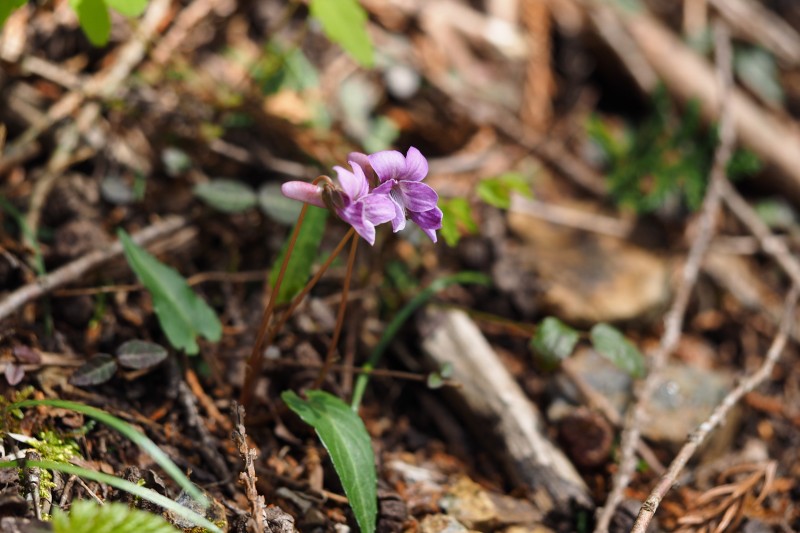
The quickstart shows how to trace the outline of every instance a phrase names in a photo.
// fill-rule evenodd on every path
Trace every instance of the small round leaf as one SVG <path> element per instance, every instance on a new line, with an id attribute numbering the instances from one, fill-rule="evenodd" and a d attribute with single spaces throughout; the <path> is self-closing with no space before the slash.
<path id="1" fill-rule="evenodd" d="M 159 364 L 167 357 L 168 353 L 165 348 L 157 344 L 146 341 L 134 339 L 126 342 L 117 348 L 117 358 L 120 365 L 127 368 L 136 369 L 144 369 L 153 367 Z"/>
<path id="2" fill-rule="evenodd" d="M 70 384 L 77 386 L 89 386 L 98 385 L 106 382 L 112 378 L 117 369 L 117 363 L 113 356 L 109 354 L 101 353 L 94 356 L 75 371 L 69 379 Z"/>
<path id="3" fill-rule="evenodd" d="M 254 191 L 246 184 L 239 181 L 229 179 L 219 178 L 205 183 L 198 184 L 194 189 L 194 193 L 205 202 L 212 207 L 220 211 L 227 213 L 237 213 L 242 212 L 256 205 L 257 201 L 257 197 Z"/>
<path id="4" fill-rule="evenodd" d="M 644 358 L 640 351 L 615 328 L 605 323 L 598 323 L 591 330 L 590 335 L 592 343 L 597 352 L 607 358 L 619 368 L 635 378 L 640 378 L 644 376 L 645 372 Z"/>
<path id="5" fill-rule="evenodd" d="M 259 190 L 258 195 L 258 200 L 259 206 L 263 213 L 280 224 L 291 225 L 296 221 L 302 208 L 302 204 L 286 197 L 282 194 L 280 185 L 275 183 L 264 184 Z"/>
<path id="6" fill-rule="evenodd" d="M 538 326 L 535 333 L 530 342 L 530 347 L 538 361 L 548 370 L 554 369 L 565 359 L 571 355 L 579 338 L 578 332 L 554 317 L 546 317 Z"/>

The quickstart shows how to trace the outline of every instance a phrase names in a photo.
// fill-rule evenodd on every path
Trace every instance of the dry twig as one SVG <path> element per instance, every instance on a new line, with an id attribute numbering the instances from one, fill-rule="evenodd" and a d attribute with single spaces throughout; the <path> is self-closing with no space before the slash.
<path id="1" fill-rule="evenodd" d="M 622 438 L 620 466 L 613 480 L 613 487 L 603 508 L 599 509 L 595 532 L 606 532 L 616 509 L 630 480 L 635 467 L 636 451 L 640 438 L 642 421 L 646 415 L 646 404 L 661 382 L 661 372 L 680 339 L 684 317 L 692 290 L 697 279 L 703 257 L 707 251 L 714 233 L 714 224 L 721 206 L 722 186 L 726 182 L 725 171 L 733 151 L 735 138 L 734 125 L 729 108 L 730 98 L 722 98 L 723 108 L 720 112 L 720 142 L 715 155 L 708 188 L 697 222 L 697 230 L 675 292 L 676 296 L 672 306 L 665 318 L 665 329 L 658 347 L 652 355 L 649 374 L 643 383 L 637 388 L 636 402 L 629 410 Z M 719 82 L 722 87 L 720 93 L 729 95 L 732 84 L 731 62 L 732 54 L 728 35 L 723 26 L 718 25 L 715 29 Z"/>
<path id="2" fill-rule="evenodd" d="M 119 241 L 103 250 L 96 250 L 74 261 L 69 263 L 47 275 L 39 278 L 9 294 L 4 299 L 0 300 L 0 320 L 4 319 L 25 305 L 37 299 L 55 289 L 74 281 L 98 266 L 115 258 L 123 252 L 122 245 Z M 187 220 L 181 217 L 171 217 L 135 233 L 132 238 L 136 244 L 143 246 L 165 237 L 186 226 Z"/>
<path id="3" fill-rule="evenodd" d="M 792 289 L 786 299 L 779 331 L 772 343 L 761 367 L 754 373 L 745 379 L 723 399 L 706 422 L 702 423 L 691 435 L 647 499 L 641 509 L 631 533 L 645 533 L 662 499 L 675 483 L 681 471 L 710 433 L 724 421 L 730 411 L 743 397 L 769 378 L 776 363 L 786 344 L 791 327 L 794 322 L 794 312 L 800 292 L 798 285 L 793 285 Z"/>
<path id="4" fill-rule="evenodd" d="M 262 533 L 266 531 L 271 531 L 266 524 L 266 508 L 264 496 L 259 495 L 256 485 L 257 477 L 255 470 L 255 461 L 257 457 L 257 451 L 247 445 L 246 429 L 244 423 L 245 412 L 242 406 L 234 402 L 232 407 L 235 423 L 232 438 L 245 464 L 245 471 L 240 473 L 240 481 L 244 484 L 246 496 L 251 506 L 251 513 L 256 533 Z"/>

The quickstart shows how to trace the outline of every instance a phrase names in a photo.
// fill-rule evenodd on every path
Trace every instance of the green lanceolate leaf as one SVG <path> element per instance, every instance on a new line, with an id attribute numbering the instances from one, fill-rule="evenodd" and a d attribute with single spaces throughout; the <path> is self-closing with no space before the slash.
<path id="1" fill-rule="evenodd" d="M 202 492 L 191 482 L 181 470 L 156 444 L 140 431 L 124 421 L 100 409 L 80 403 L 65 400 L 45 399 L 43 400 L 22 400 L 9 405 L 9 409 L 20 409 L 28 407 L 47 406 L 76 411 L 96 420 L 117 431 L 138 446 L 154 460 L 174 481 L 199 502 L 206 504 L 206 499 Z M 87 477 L 82 472 L 80 476 Z M 112 476 L 108 476 L 114 479 L 119 479 Z M 128 488 L 122 488 L 129 492 Z M 108 484 L 120 488 L 110 483 Z"/>
<path id="2" fill-rule="evenodd" d="M 91 43 L 95 46 L 104 46 L 108 41 L 110 34 L 111 25 L 110 18 L 107 6 L 104 0 L 70 0 L 70 4 L 78 17 L 79 23 L 83 31 Z"/>
<path id="3" fill-rule="evenodd" d="M 146 8 L 149 0 L 105 0 L 106 4 L 111 8 L 125 16 L 132 17 L 136 17 L 142 14 Z"/>
<path id="4" fill-rule="evenodd" d="M 238 181 L 229 179 L 219 178 L 197 185 L 194 189 L 194 194 L 212 207 L 220 211 L 227 213 L 237 213 L 242 212 L 256 205 L 258 201 L 256 194 L 248 185 Z"/>
<path id="5" fill-rule="evenodd" d="M 280 395 L 290 409 L 296 413 L 304 422 L 314 427 L 321 441 L 329 453 L 362 533 L 372 533 L 376 528 L 377 505 L 377 477 L 370 437 L 361 419 L 350 407 L 337 397 L 323 391 L 312 390 L 307 392 L 307 401 L 301 398 L 291 391 L 285 391 Z"/>
<path id="6" fill-rule="evenodd" d="M 591 340 L 597 352 L 607 358 L 619 368 L 637 378 L 643 377 L 645 373 L 645 369 L 644 358 L 640 351 L 615 328 L 605 323 L 599 323 L 592 328 L 590 334 Z"/>
<path id="7" fill-rule="evenodd" d="M 116 372 L 117 368 L 117 363 L 113 356 L 101 353 L 94 356 L 76 370 L 69 379 L 70 384 L 77 386 L 89 386 L 98 385 L 106 382 L 111 379 Z"/>
<path id="8" fill-rule="evenodd" d="M 536 332 L 530 342 L 530 346 L 535 355 L 545 368 L 554 369 L 563 360 L 571 355 L 579 338 L 579 333 L 554 317 L 546 317 L 538 326 Z"/>
<path id="9" fill-rule="evenodd" d="M 161 263 L 134 242 L 126 232 L 120 229 L 118 235 L 122 243 L 127 261 L 141 282 L 152 295 L 155 311 L 163 330 L 173 347 L 185 350 L 188 355 L 198 354 L 199 349 L 196 338 L 199 334 L 215 343 L 221 338 L 222 326 L 213 309 L 189 287 L 184 278 L 175 270 Z"/>
<path id="10" fill-rule="evenodd" d="M 78 476 L 105 484 L 156 504 L 191 522 L 197 526 L 213 533 L 223 533 L 219 527 L 202 516 L 151 489 L 144 487 L 121 478 L 100 472 L 91 470 L 68 463 L 63 463 L 43 460 L 39 461 L 22 461 L 13 460 L 9 461 L 0 461 L 0 468 L 19 468 L 21 463 L 28 467 L 39 468 L 61 472 L 66 474 Z"/>
<path id="11" fill-rule="evenodd" d="M 287 303 L 304 288 L 309 278 L 323 235 L 328 212 L 327 210 L 309 206 L 304 219 L 277 296 L 276 304 Z M 274 287 L 289 243 L 288 239 L 275 262 L 269 278 L 270 285 Z"/>
<path id="12" fill-rule="evenodd" d="M 367 30 L 367 13 L 357 0 L 311 0 L 309 6 L 311 15 L 319 21 L 327 37 L 333 42 L 337 43 L 361 65 L 365 67 L 371 67 L 374 62 L 374 53 L 372 43 Z"/>
<path id="13" fill-rule="evenodd" d="M 126 533 L 174 533 L 178 531 L 159 515 L 136 509 L 132 509 L 122 503 L 107 503 L 101 506 L 91 501 L 73 501 L 68 514 L 56 507 L 52 518 L 53 533 L 92 533 L 103 532 Z"/>
<path id="14" fill-rule="evenodd" d="M 157 365 L 167 357 L 168 353 L 166 349 L 158 344 L 146 341 L 134 339 L 126 342 L 119 347 L 116 353 L 119 364 L 127 368 L 138 369 L 143 369 L 152 367 Z"/>

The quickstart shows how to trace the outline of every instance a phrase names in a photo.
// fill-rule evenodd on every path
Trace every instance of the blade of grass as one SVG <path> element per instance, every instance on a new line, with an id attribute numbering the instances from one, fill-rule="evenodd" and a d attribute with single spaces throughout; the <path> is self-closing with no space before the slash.
<path id="1" fill-rule="evenodd" d="M 111 486 L 119 490 L 125 491 L 133 495 L 149 501 L 164 508 L 206 530 L 216 533 L 222 533 L 221 529 L 209 520 L 172 500 L 148 488 L 140 486 L 125 479 L 88 469 L 72 464 L 46 460 L 13 460 L 0 462 L 0 468 L 36 467 L 48 470 L 55 470 L 66 474 L 78 476 Z"/>
<path id="2" fill-rule="evenodd" d="M 79 403 L 63 400 L 49 399 L 41 400 L 26 400 L 8 405 L 8 409 L 42 406 L 47 406 L 72 410 L 83 414 L 99 421 L 117 431 L 140 447 L 147 454 L 187 493 L 204 506 L 207 506 L 207 499 L 202 493 L 183 473 L 180 469 L 155 443 L 142 433 L 126 422 L 100 409 Z"/>
<path id="3" fill-rule="evenodd" d="M 354 411 L 358 410 L 367 384 L 370 378 L 369 372 L 378 364 L 383 354 L 408 318 L 421 306 L 437 293 L 448 286 L 456 283 L 463 284 L 477 284 L 488 285 L 491 281 L 489 277 L 484 274 L 476 272 L 461 272 L 450 276 L 446 276 L 433 281 L 424 289 L 407 303 L 395 316 L 386 328 L 380 340 L 373 350 L 367 363 L 361 368 L 366 372 L 358 376 L 354 389 L 351 407 Z"/>

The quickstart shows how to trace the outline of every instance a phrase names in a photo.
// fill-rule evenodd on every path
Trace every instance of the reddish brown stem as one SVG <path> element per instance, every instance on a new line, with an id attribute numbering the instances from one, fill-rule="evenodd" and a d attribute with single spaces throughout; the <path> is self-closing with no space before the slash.
<path id="1" fill-rule="evenodd" d="M 247 411 L 249 408 L 257 378 L 261 372 L 263 353 L 263 349 L 269 328 L 269 325 L 285 273 L 309 205 L 304 204 L 299 215 L 292 234 L 274 287 L 271 293 L 260 324 L 257 337 L 247 364 L 248 370 L 246 374 L 239 402 Z"/>
<path id="2" fill-rule="evenodd" d="M 312 388 L 317 389 L 322 385 L 329 372 L 334 362 L 336 349 L 344 322 L 344 317 L 347 305 L 347 298 L 359 239 L 355 237 L 352 241 L 348 261 L 347 268 L 343 284 L 342 295 L 338 312 L 336 324 L 333 335 L 324 364 Z"/>
<path id="3" fill-rule="evenodd" d="M 326 271 L 344 247 L 349 239 L 354 235 L 355 231 L 352 227 L 343 238 L 314 276 L 298 295 L 292 301 L 289 306 L 273 329 L 276 333 L 281 330 L 292 314 L 300 304 L 308 293 L 315 285 Z"/>
<path id="4" fill-rule="evenodd" d="M 292 314 L 330 266 L 335 259 L 355 232 L 352 227 L 339 243 L 316 273 L 299 294 L 294 297 L 290 305 L 278 321 L 272 328 L 268 328 L 268 322 L 274 309 L 272 296 L 262 321 L 259 336 L 254 347 L 254 351 L 248 361 L 249 370 L 246 376 L 240 403 L 245 406 L 245 400 L 252 401 L 252 395 L 256 380 L 261 371 L 263 352 L 263 347 L 269 345 L 273 342 L 277 332 L 281 330 Z M 279 273 L 279 277 L 272 295 L 276 295 L 284 273 Z"/>

